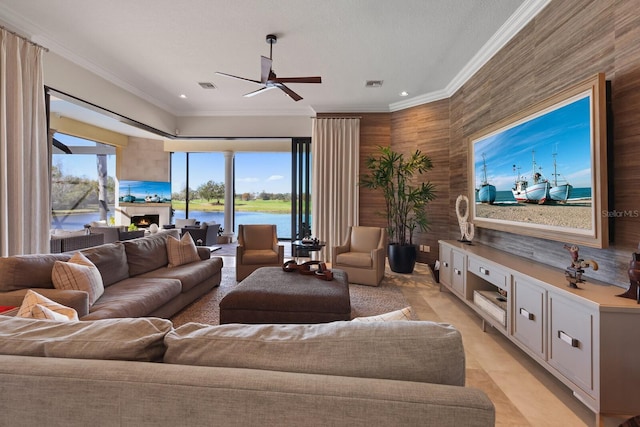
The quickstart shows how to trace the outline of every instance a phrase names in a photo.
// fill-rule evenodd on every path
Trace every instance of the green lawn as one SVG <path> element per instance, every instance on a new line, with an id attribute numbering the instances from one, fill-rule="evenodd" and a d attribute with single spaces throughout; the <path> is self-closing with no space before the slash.
<path id="1" fill-rule="evenodd" d="M 286 214 L 291 212 L 291 201 L 287 200 L 264 200 L 260 199 L 245 201 L 235 198 L 235 210 L 239 212 L 260 212 Z M 195 199 L 189 201 L 189 209 L 195 211 L 201 211 L 224 212 L 224 203 L 222 199 L 219 205 L 216 200 L 210 202 L 200 199 Z M 172 205 L 173 209 L 181 210 L 185 210 L 185 202 L 173 200 Z"/>

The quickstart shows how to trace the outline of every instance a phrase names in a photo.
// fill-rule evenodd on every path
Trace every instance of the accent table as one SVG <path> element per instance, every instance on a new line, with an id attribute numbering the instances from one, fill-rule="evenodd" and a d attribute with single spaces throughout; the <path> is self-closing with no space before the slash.
<path id="1" fill-rule="evenodd" d="M 300 257 L 304 257 L 309 256 L 309 258 L 314 259 L 311 255 L 312 252 L 318 252 L 322 250 L 326 246 L 326 242 L 320 241 L 316 243 L 305 243 L 301 240 L 296 240 L 291 242 L 292 248 L 292 254 L 297 263 Z"/>

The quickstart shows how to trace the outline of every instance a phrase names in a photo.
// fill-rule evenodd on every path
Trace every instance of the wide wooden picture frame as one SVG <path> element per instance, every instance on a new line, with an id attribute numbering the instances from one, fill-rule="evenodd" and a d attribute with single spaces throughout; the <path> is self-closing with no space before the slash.
<path id="1" fill-rule="evenodd" d="M 488 128 L 471 136 L 469 140 L 469 199 L 471 203 L 470 220 L 475 226 L 574 244 L 600 248 L 607 248 L 609 241 L 608 220 L 607 162 L 606 83 L 604 74 L 600 73 Z"/>

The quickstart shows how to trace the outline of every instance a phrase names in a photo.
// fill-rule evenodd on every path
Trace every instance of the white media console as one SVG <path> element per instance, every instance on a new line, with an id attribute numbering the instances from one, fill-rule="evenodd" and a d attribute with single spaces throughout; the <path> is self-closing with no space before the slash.
<path id="1" fill-rule="evenodd" d="M 603 416 L 610 415 L 632 416 L 640 414 L 640 305 L 633 299 L 618 297 L 625 289 L 586 278 L 586 282 L 579 284 L 579 289 L 570 288 L 562 270 L 476 243 L 469 245 L 455 241 L 439 241 L 440 257 L 440 283 L 477 312 L 485 323 L 489 323 L 571 389 L 575 396 L 596 414 L 596 424 L 601 425 Z"/>

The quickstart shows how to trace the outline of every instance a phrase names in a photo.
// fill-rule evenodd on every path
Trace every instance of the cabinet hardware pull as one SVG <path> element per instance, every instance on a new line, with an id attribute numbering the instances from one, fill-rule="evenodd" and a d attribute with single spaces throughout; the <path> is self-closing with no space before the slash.
<path id="1" fill-rule="evenodd" d="M 484 275 L 489 275 L 489 270 L 485 269 L 487 268 L 481 267 L 479 269 L 480 273 L 482 273 Z"/>
<path id="2" fill-rule="evenodd" d="M 442 263 L 444 264 L 444 267 L 449 267 L 449 263 L 447 262 Z"/>
<path id="3" fill-rule="evenodd" d="M 579 347 L 579 340 L 572 337 L 564 332 L 565 331 L 558 330 L 558 338 L 565 342 L 573 347 Z"/>
<path id="4" fill-rule="evenodd" d="M 534 315 L 523 308 L 520 308 L 519 311 L 521 315 L 529 320 L 534 320 Z"/>
<path id="5" fill-rule="evenodd" d="M 455 268 L 454 267 L 454 271 L 456 275 L 461 275 L 461 271 L 459 269 Z"/>

